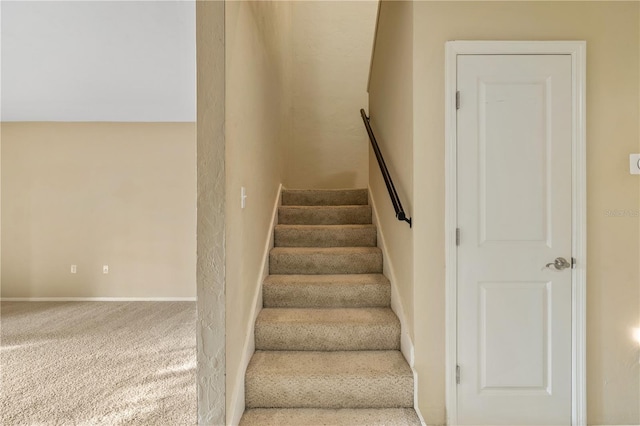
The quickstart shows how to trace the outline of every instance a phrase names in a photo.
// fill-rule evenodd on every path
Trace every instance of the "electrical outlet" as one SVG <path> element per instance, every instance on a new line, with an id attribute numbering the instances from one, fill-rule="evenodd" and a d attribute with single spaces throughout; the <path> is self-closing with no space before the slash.
<path id="1" fill-rule="evenodd" d="M 103 274 L 108 274 L 109 272 L 109 266 L 107 265 L 103 265 Z"/>
<path id="2" fill-rule="evenodd" d="M 77 272 L 77 265 L 71 265 L 70 269 L 70 273 L 72 274 L 76 274 Z"/>

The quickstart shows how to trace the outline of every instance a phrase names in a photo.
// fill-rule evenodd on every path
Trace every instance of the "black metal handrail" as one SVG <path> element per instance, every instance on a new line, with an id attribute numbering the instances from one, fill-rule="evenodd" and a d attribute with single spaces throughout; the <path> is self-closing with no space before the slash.
<path id="1" fill-rule="evenodd" d="M 385 183 L 398 220 L 405 221 L 412 227 L 412 218 L 407 218 L 402 206 L 401 202 L 390 175 L 379 147 L 370 125 L 369 118 L 362 108 L 360 112 L 368 134 L 373 150 L 375 154 Z"/>

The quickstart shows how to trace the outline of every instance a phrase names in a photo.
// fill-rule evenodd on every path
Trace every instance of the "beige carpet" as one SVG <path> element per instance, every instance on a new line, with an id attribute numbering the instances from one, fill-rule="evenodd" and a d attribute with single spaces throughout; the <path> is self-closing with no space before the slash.
<path id="1" fill-rule="evenodd" d="M 196 309 L 195 302 L 79 302 L 57 303 L 31 302 L 2 302 L 1 307 L 0 377 L 1 391 L 1 424 L 6 425 L 190 425 L 196 424 L 196 352 L 195 345 Z"/>
<path id="2" fill-rule="evenodd" d="M 377 229 L 372 223 L 372 209 L 368 202 L 368 189 L 349 190 L 284 190 L 274 237 L 274 248 L 270 251 L 269 274 L 263 285 L 263 307 L 255 323 L 255 351 L 247 368 L 245 378 L 245 410 L 240 426 L 420 426 L 420 421 L 413 407 L 414 383 L 412 370 L 400 351 L 401 323 L 390 307 L 391 296 L 390 282 L 383 274 L 382 251 L 377 246 Z"/>

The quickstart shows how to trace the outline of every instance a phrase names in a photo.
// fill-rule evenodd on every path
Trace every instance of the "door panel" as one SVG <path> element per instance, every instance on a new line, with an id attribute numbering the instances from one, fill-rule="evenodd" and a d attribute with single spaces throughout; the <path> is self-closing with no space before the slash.
<path id="1" fill-rule="evenodd" d="M 529 81 L 502 83 L 481 80 L 479 86 L 478 112 L 479 116 L 479 150 L 480 198 L 481 242 L 528 241 L 546 243 L 548 238 L 548 222 L 546 205 L 548 192 L 546 174 L 548 136 L 545 132 L 545 112 L 549 110 L 546 97 L 548 81 Z M 514 215 L 524 220 L 510 220 Z M 521 158 L 527 161 L 510 161 L 515 158 Z M 527 197 L 518 197 L 525 192 Z M 504 126 L 505 121 L 512 125 Z M 517 203 L 510 202 L 517 199 Z"/>
<path id="2" fill-rule="evenodd" d="M 480 283 L 480 340 L 479 338 L 481 391 L 501 390 L 510 393 L 533 390 L 547 391 L 548 379 L 548 315 L 549 283 L 543 282 L 524 283 L 520 282 Z"/>
<path id="3" fill-rule="evenodd" d="M 461 379 L 458 388 L 458 423 L 470 425 L 552 425 L 571 424 L 571 268 L 559 271 L 543 267 L 558 257 L 571 258 L 571 175 L 572 110 L 571 59 L 569 55 L 458 55 L 457 85 L 461 99 L 457 117 L 458 223 L 461 235 L 458 251 L 458 363 L 461 369 Z"/>

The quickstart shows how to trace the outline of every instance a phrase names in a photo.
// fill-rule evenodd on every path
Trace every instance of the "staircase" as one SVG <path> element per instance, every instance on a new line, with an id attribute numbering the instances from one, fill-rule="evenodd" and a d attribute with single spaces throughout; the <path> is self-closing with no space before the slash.
<path id="1" fill-rule="evenodd" d="M 352 190 L 284 190 L 274 237 L 275 246 L 270 253 L 270 273 L 263 285 L 263 309 L 258 316 L 255 326 L 256 351 L 247 369 L 245 383 L 246 410 L 240 422 L 241 426 L 266 425 L 421 425 L 413 407 L 413 378 L 412 371 L 400 352 L 400 322 L 390 307 L 390 283 L 382 274 L 382 252 L 377 246 L 376 231 L 366 189 Z"/>

